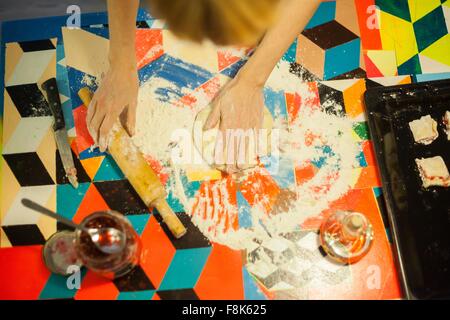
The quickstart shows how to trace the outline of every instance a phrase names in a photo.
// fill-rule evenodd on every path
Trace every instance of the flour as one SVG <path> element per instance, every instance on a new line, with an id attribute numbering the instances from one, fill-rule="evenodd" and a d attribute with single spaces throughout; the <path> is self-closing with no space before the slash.
<path id="1" fill-rule="evenodd" d="M 270 198 L 264 194 L 254 194 L 256 203 L 249 212 L 252 228 L 236 228 L 235 223 L 239 210 L 231 199 L 234 195 L 229 194 L 226 178 L 206 185 L 203 196 L 198 195 L 192 199 L 187 196 L 181 178 L 183 168 L 174 164 L 170 165 L 172 151 L 181 143 L 175 139 L 173 133 L 178 130 L 191 131 L 197 113 L 209 104 L 211 98 L 201 91 L 194 92 L 190 89 L 183 89 L 182 94 L 195 97 L 196 103 L 189 107 L 169 102 L 160 96 L 161 88 L 171 91 L 182 90 L 169 81 L 158 78 L 152 78 L 139 89 L 136 130 L 133 142 L 144 154 L 160 161 L 171 169 L 174 180 L 168 187 L 173 196 L 178 199 L 192 219 L 193 223 L 212 241 L 237 249 L 249 249 L 260 243 L 274 241 L 284 234 L 297 229 L 306 219 L 320 214 L 354 186 L 353 172 L 357 164 L 356 160 L 360 151 L 352 136 L 353 122 L 347 118 L 329 114 L 308 104 L 314 98 L 307 85 L 289 71 L 289 62 L 281 61 L 274 70 L 266 84 L 269 89 L 276 92 L 281 91 L 296 93 L 301 97 L 302 105 L 299 110 L 296 120 L 287 125 L 280 111 L 274 126 L 279 131 L 280 143 L 277 152 L 282 160 L 275 175 L 284 176 L 296 167 L 306 166 L 312 161 L 320 163 L 319 168 L 313 177 L 305 182 L 291 186 L 291 192 L 297 196 L 295 200 L 291 201 L 287 210 L 277 214 L 268 213 L 266 208 L 270 206 Z M 340 108 L 333 101 L 329 101 L 326 110 Z M 245 181 L 247 172 L 240 180 Z"/>
<path id="2" fill-rule="evenodd" d="M 168 81 L 160 78 L 153 78 L 142 86 L 139 91 L 136 121 L 136 130 L 133 141 L 138 148 L 146 155 L 148 155 L 164 163 L 168 163 L 171 155 L 171 146 L 178 142 L 173 140 L 174 131 L 183 130 L 190 131 L 195 118 L 195 111 L 189 108 L 176 106 L 162 101 L 157 89 L 166 88 L 177 90 L 176 86 Z"/>
<path id="3" fill-rule="evenodd" d="M 326 262 L 317 249 L 317 236 L 313 232 L 309 237 L 311 241 L 307 257 L 299 255 L 296 246 L 305 241 L 307 237 L 297 240 L 284 238 L 288 235 L 303 232 L 301 226 L 308 218 L 316 217 L 329 208 L 331 204 L 344 196 L 355 185 L 355 170 L 359 165 L 357 158 L 361 151 L 353 136 L 353 121 L 346 117 L 337 115 L 343 113 L 342 106 L 331 99 L 322 103 L 321 109 L 313 103 L 317 97 L 311 90 L 309 85 L 291 73 L 289 62 L 281 61 L 273 71 L 266 85 L 267 89 L 276 92 L 287 92 L 300 96 L 301 105 L 295 118 L 287 121 L 283 104 L 276 106 L 272 136 L 279 135 L 279 144 L 271 143 L 272 155 L 261 160 L 265 168 L 258 167 L 235 176 L 202 183 L 201 188 L 194 196 L 188 193 L 183 178 L 190 165 L 181 165 L 173 161 L 174 154 L 181 155 L 195 149 L 192 138 L 193 126 L 197 113 L 209 105 L 212 99 L 211 94 L 191 88 L 180 88 L 168 81 L 160 78 L 151 78 L 139 89 L 136 130 L 133 142 L 140 151 L 163 164 L 165 173 L 171 176 L 166 188 L 173 198 L 178 200 L 193 223 L 210 241 L 224 245 L 236 250 L 244 250 L 247 256 L 247 270 L 259 279 L 277 280 L 275 285 L 267 288 L 273 292 L 291 292 L 296 290 L 295 283 L 286 282 L 282 279 L 271 279 L 278 269 L 287 270 L 302 282 L 300 296 L 311 288 L 316 289 L 328 286 L 329 276 L 333 273 L 333 280 L 340 284 L 351 283 L 348 268 L 332 271 L 333 264 L 320 266 Z M 287 183 L 288 189 L 281 190 L 276 201 L 265 193 L 259 192 L 261 181 L 254 179 L 248 194 L 238 186 L 247 182 L 250 174 L 271 172 L 271 176 Z M 308 179 L 294 183 L 286 177 L 295 177 L 295 168 L 308 167 L 312 162 L 316 168 L 314 174 Z M 243 196 L 253 198 L 253 205 L 239 207 L 236 203 L 236 190 L 240 190 Z M 275 207 L 284 194 L 294 195 L 282 201 L 282 209 Z M 180 100 L 180 96 L 189 96 L 189 105 Z M 240 225 L 242 217 L 246 219 L 248 227 Z M 221 78 L 219 86 L 225 85 L 227 80 Z M 181 135 L 173 134 L 180 131 L 185 132 Z M 273 159 L 278 157 L 279 161 L 272 163 Z M 308 279 L 303 279 L 308 273 Z"/>
<path id="4" fill-rule="evenodd" d="M 229 46 L 231 47 L 222 47 L 220 51 L 225 61 L 231 60 L 237 58 L 244 60 L 248 60 L 249 56 L 253 50 L 251 49 L 246 48 L 242 47 L 235 47 Z"/>
<path id="5" fill-rule="evenodd" d="M 309 107 L 307 101 L 313 98 L 307 84 L 300 81 L 298 77 L 289 73 L 289 64 L 285 62 L 280 62 L 267 83 L 268 88 L 274 91 L 283 90 L 299 94 L 304 102 L 300 109 L 297 119 L 287 127 L 285 119 L 279 118 L 275 119 L 275 127 L 280 133 L 280 139 L 279 152 L 281 159 L 289 161 L 280 161 L 280 166 L 275 174 L 283 177 L 287 171 L 293 171 L 294 165 L 302 167 L 312 161 L 323 162 L 314 176 L 308 181 L 291 187 L 297 196 L 297 200 L 292 202 L 288 210 L 277 215 L 267 214 L 264 209 L 269 202 L 267 195 L 256 195 L 258 205 L 253 206 L 250 213 L 252 224 L 251 228 L 232 229 L 228 222 L 236 218 L 238 208 L 229 202 L 230 197 L 224 181 L 213 185 L 211 190 L 207 190 L 206 197 L 200 197 L 196 202 L 192 200 L 183 203 L 187 212 L 191 213 L 194 224 L 211 240 L 228 246 L 235 249 L 249 249 L 257 242 L 270 241 L 299 228 L 301 223 L 310 217 L 317 216 L 329 207 L 332 202 L 337 200 L 347 193 L 354 185 L 353 172 L 357 165 L 358 147 L 352 136 L 353 124 L 351 120 L 347 118 L 329 114 L 321 110 Z M 328 107 L 339 108 L 333 101 L 327 101 Z M 246 180 L 244 175 L 240 180 Z"/>
<path id="6" fill-rule="evenodd" d="M 98 78 L 91 76 L 88 74 L 84 74 L 82 80 L 81 78 L 81 83 L 88 87 L 93 87 L 94 85 L 98 86 L 99 85 L 99 81 Z"/>
<path id="7" fill-rule="evenodd" d="M 306 86 L 306 83 L 300 81 L 298 76 L 290 72 L 290 63 L 286 61 L 281 60 L 276 66 L 272 72 L 265 86 L 276 92 L 280 91 L 293 92 L 302 91 L 301 87 Z"/>
<path id="8" fill-rule="evenodd" d="M 164 49 L 162 45 L 157 45 L 155 46 L 154 46 L 143 56 L 141 60 L 137 62 L 137 64 L 138 66 L 143 64 L 146 60 L 151 59 L 156 56 L 159 52 L 163 52 Z"/>

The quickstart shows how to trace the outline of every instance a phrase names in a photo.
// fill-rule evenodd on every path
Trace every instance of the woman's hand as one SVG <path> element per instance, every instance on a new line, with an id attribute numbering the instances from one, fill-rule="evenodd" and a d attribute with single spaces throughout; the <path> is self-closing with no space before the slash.
<path id="1" fill-rule="evenodd" d="M 126 67 L 116 64 L 116 66 L 110 69 L 104 77 L 89 106 L 86 120 L 89 131 L 92 137 L 99 147 L 101 152 L 107 151 L 109 134 L 113 126 L 121 114 L 125 111 L 125 126 L 130 135 L 134 134 L 136 114 L 137 100 L 139 84 L 136 66 Z"/>
<path id="2" fill-rule="evenodd" d="M 92 137 L 99 146 L 102 152 L 106 151 L 111 129 L 121 115 L 125 116 L 124 124 L 130 135 L 134 133 L 135 117 L 139 85 L 136 62 L 135 47 L 136 18 L 139 5 L 139 0 L 131 0 L 127 1 L 117 0 L 108 0 L 107 2 L 110 39 L 109 42 L 109 62 L 110 68 L 104 77 L 88 108 L 88 113 L 86 118 L 87 126 Z"/>
<path id="3" fill-rule="evenodd" d="M 204 130 L 208 130 L 216 127 L 218 123 L 225 145 L 224 155 L 227 173 L 233 173 L 246 168 L 256 160 L 256 146 L 258 130 L 262 127 L 263 117 L 264 99 L 262 87 L 243 77 L 238 76 L 227 84 L 213 102 L 213 108 L 211 113 L 205 123 Z M 251 143 L 250 139 L 254 139 Z"/>
<path id="4" fill-rule="evenodd" d="M 205 125 L 205 129 L 211 129 L 220 121 L 220 129 L 226 133 L 227 129 L 237 129 L 260 128 L 263 120 L 263 108 L 264 102 L 262 89 L 277 63 L 298 35 L 304 28 L 320 4 L 322 0 L 283 0 L 280 6 L 277 22 L 269 29 L 253 55 L 241 69 L 237 77 L 229 83 L 215 101 L 213 110 Z M 241 169 L 239 163 L 227 165 L 227 171 L 232 172 Z M 230 149 L 230 144 L 226 144 L 227 153 L 235 148 Z"/>

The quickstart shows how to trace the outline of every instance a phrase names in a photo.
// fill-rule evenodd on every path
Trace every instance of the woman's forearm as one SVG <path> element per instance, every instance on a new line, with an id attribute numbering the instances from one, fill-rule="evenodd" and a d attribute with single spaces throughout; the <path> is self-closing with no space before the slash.
<path id="1" fill-rule="evenodd" d="M 280 59 L 295 39 L 307 24 L 321 2 L 321 0 L 281 0 L 280 6 L 279 15 L 275 24 L 266 34 L 256 51 L 239 73 L 239 77 L 252 82 L 256 85 L 264 85 L 276 64 Z"/>
<path id="2" fill-rule="evenodd" d="M 109 20 L 110 40 L 110 45 L 109 58 L 112 67 L 121 66 L 128 66 L 132 67 L 136 65 L 135 50 L 135 38 L 136 20 L 139 4 L 139 0 L 108 0 L 107 4 Z"/>

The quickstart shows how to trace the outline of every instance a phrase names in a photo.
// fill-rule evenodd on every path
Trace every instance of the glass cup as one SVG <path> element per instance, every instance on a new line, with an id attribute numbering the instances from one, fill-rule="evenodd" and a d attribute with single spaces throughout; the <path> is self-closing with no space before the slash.
<path id="1" fill-rule="evenodd" d="M 75 266 L 81 268 L 82 264 L 78 256 L 75 246 L 76 237 L 75 232 L 67 231 L 60 231 L 52 235 L 46 242 L 42 251 L 44 263 L 52 273 L 58 274 L 66 276 L 70 275 L 73 269 L 71 267 Z"/>
<path id="2" fill-rule="evenodd" d="M 372 225 L 365 215 L 357 212 L 339 211 L 330 216 L 320 227 L 320 242 L 322 247 L 327 253 L 330 258 L 336 261 L 346 264 L 352 264 L 357 262 L 367 254 L 373 243 L 373 229 Z"/>
<path id="3" fill-rule="evenodd" d="M 124 215 L 114 211 L 102 211 L 91 214 L 82 221 L 81 225 L 86 228 L 114 228 L 124 233 L 126 237 L 126 244 L 123 250 L 117 253 L 112 254 L 108 254 L 101 251 L 96 247 L 91 238 L 86 232 L 79 230 L 76 231 L 76 249 L 80 259 L 85 267 L 104 277 L 111 279 L 118 278 L 126 274 L 138 265 L 141 252 L 141 241 L 130 222 Z"/>

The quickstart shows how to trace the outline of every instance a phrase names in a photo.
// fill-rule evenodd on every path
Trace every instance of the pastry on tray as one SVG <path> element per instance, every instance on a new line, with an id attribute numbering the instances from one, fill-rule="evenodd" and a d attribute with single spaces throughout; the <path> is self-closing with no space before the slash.
<path id="1" fill-rule="evenodd" d="M 444 122 L 446 130 L 447 135 L 447 139 L 450 140 L 450 111 L 446 111 L 445 115 L 444 116 Z"/>
<path id="2" fill-rule="evenodd" d="M 446 187 L 450 186 L 450 175 L 447 167 L 442 157 L 440 156 L 434 156 L 436 157 L 417 159 L 415 160 L 418 167 L 419 172 L 423 182 L 423 187 L 426 188 L 433 186 Z"/>
<path id="3" fill-rule="evenodd" d="M 422 144 L 427 145 L 431 144 L 434 140 L 438 138 L 439 134 L 437 129 L 438 123 L 429 115 L 420 118 L 409 123 L 409 126 L 414 137 L 415 142 Z"/>

